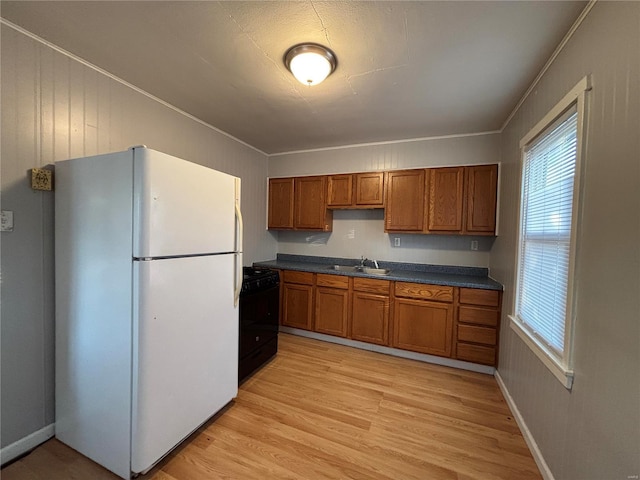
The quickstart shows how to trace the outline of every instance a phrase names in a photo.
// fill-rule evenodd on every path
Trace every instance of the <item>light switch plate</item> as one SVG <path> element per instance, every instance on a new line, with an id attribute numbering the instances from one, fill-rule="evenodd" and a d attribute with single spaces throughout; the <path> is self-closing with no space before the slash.
<path id="1" fill-rule="evenodd" d="M 9 231 L 9 232 L 13 231 L 13 211 L 4 211 L 4 210 L 0 212 L 0 231 Z"/>
<path id="2" fill-rule="evenodd" d="M 52 180 L 52 171 L 50 170 L 38 168 L 34 168 L 30 171 L 32 172 L 31 179 L 31 188 L 35 190 L 39 190 L 50 191 L 53 189 Z"/>

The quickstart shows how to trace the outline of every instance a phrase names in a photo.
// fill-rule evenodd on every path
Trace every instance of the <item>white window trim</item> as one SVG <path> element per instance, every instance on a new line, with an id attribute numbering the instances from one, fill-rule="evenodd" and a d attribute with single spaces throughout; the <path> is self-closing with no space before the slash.
<path id="1" fill-rule="evenodd" d="M 570 242 L 570 258 L 567 288 L 567 309 L 565 323 L 565 335 L 563 355 L 562 360 L 542 342 L 533 335 L 516 317 L 519 286 L 519 264 L 521 244 L 522 196 L 520 194 L 519 203 L 518 232 L 516 255 L 516 279 L 514 297 L 512 308 L 513 315 L 509 315 L 511 328 L 564 386 L 568 389 L 572 388 L 574 376 L 573 363 L 573 344 L 575 317 L 575 261 L 577 254 L 577 239 L 579 235 L 578 229 L 579 225 L 582 183 L 581 167 L 584 149 L 584 130 L 586 115 L 585 93 L 591 89 L 589 76 L 586 76 L 531 129 L 520 141 L 521 160 L 520 165 L 520 178 L 522 178 L 523 168 L 524 149 L 529 144 L 564 112 L 574 104 L 577 104 L 577 142 L 574 192 L 572 210 L 572 224 Z"/>

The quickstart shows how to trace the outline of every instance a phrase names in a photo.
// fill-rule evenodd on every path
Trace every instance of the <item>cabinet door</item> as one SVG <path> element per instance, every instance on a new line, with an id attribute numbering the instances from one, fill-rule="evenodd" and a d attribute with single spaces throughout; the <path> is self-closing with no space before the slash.
<path id="1" fill-rule="evenodd" d="M 463 224 L 463 193 L 464 167 L 451 167 L 443 168 L 429 169 L 428 225 L 427 229 L 431 232 L 454 233 L 461 233 Z"/>
<path id="2" fill-rule="evenodd" d="M 350 174 L 346 175 L 332 175 L 327 177 L 327 206 L 332 207 L 350 207 L 353 202 L 353 175 Z"/>
<path id="3" fill-rule="evenodd" d="M 315 315 L 315 324 L 314 331 L 321 333 L 343 337 L 347 335 L 348 304 L 349 290 L 322 287 L 318 287 L 316 291 L 315 304 L 316 302 Z"/>
<path id="4" fill-rule="evenodd" d="M 396 299 L 394 306 L 393 347 L 429 354 L 447 357 L 451 357 L 453 325 L 453 304 L 407 299 Z"/>
<path id="5" fill-rule="evenodd" d="M 389 297 L 387 296 L 354 291 L 352 298 L 352 312 L 351 339 L 356 340 L 383 345 L 389 345 L 388 330 L 389 332 Z"/>
<path id="6" fill-rule="evenodd" d="M 294 178 L 275 178 L 269 180 L 268 220 L 268 229 L 292 229 L 294 226 L 293 218 L 294 212 Z"/>
<path id="7" fill-rule="evenodd" d="M 328 214 L 326 206 L 326 176 L 320 176 L 318 177 L 296 177 L 294 187 L 295 197 L 294 208 L 295 212 L 294 217 L 294 228 L 306 230 L 317 230 L 328 231 L 331 229 L 328 221 Z"/>
<path id="8" fill-rule="evenodd" d="M 386 180 L 387 184 L 385 210 L 385 231 L 422 231 L 424 223 L 424 201 L 425 179 L 425 169 L 416 170 L 396 171 L 388 172 Z"/>
<path id="9" fill-rule="evenodd" d="M 382 207 L 384 203 L 383 193 L 384 195 L 384 176 L 383 172 L 373 172 L 371 173 L 359 173 L 355 175 L 356 189 L 355 187 L 356 193 L 355 204 L 358 206 L 377 206 Z"/>
<path id="10" fill-rule="evenodd" d="M 312 329 L 312 313 L 313 287 L 309 285 L 288 284 L 286 282 L 283 287 L 283 315 L 282 324 L 286 326 L 308 330 Z"/>
<path id="11" fill-rule="evenodd" d="M 498 170 L 498 165 L 484 165 L 480 166 L 466 167 L 466 181 L 467 203 L 465 232 L 472 234 L 487 234 L 491 235 L 495 233 L 496 221 L 497 174 Z"/>

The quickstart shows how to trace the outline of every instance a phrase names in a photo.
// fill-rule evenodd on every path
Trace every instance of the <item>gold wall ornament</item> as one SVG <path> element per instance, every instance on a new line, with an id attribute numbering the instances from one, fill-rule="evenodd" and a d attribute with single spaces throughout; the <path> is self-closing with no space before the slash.
<path id="1" fill-rule="evenodd" d="M 33 168 L 31 171 L 31 188 L 35 190 L 40 190 L 49 191 L 53 190 L 53 172 L 50 170 L 39 168 Z"/>

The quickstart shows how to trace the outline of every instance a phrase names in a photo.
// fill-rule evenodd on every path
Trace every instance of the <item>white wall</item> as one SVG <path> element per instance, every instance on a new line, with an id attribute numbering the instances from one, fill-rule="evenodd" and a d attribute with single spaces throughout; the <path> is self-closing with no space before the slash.
<path id="1" fill-rule="evenodd" d="M 30 168 L 54 165 L 57 160 L 122 150 L 140 144 L 241 177 L 242 181 L 242 205 L 245 218 L 244 263 L 273 258 L 276 251 L 275 239 L 265 230 L 264 200 L 266 196 L 267 157 L 263 154 L 59 52 L 6 25 L 2 25 L 1 62 L 2 131 L 1 136 L 1 209 L 14 211 L 15 230 L 1 233 L 2 290 L 1 295 L 1 446 L 5 447 L 54 422 L 54 388 L 53 343 L 54 327 L 53 192 L 32 191 L 26 177 Z"/>
<path id="2" fill-rule="evenodd" d="M 584 21 L 502 133 L 502 198 L 517 198 L 519 190 L 520 140 L 584 75 L 591 74 L 593 89 L 588 95 L 589 108 L 584 162 L 583 209 L 579 225 L 576 289 L 577 309 L 575 328 L 575 379 L 572 391 L 567 391 L 530 351 L 510 328 L 506 315 L 513 310 L 515 249 L 518 217 L 518 202 L 502 202 L 501 232 L 491 253 L 491 272 L 505 287 L 501 335 L 499 372 L 533 436 L 554 477 L 558 480 L 600 480 L 637 478 L 640 471 L 640 246 L 640 2 L 597 2 Z"/>
<path id="3" fill-rule="evenodd" d="M 293 254 L 358 258 L 362 255 L 371 259 L 403 262 L 488 267 L 490 251 L 494 238 L 408 234 L 384 234 L 383 210 L 335 210 L 332 233 L 286 232 L 273 233 L 278 239 L 278 252 Z M 500 154 L 500 134 L 492 133 L 480 135 L 438 138 L 338 148 L 269 156 L 269 177 L 295 176 L 445 166 L 498 163 Z M 479 246 L 478 251 L 470 251 L 471 240 L 478 240 Z M 400 237 L 401 247 L 394 247 L 394 237 Z"/>

